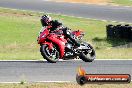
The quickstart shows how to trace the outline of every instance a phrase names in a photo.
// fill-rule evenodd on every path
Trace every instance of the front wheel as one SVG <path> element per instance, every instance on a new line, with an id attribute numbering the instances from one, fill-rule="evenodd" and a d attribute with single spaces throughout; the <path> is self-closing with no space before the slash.
<path id="1" fill-rule="evenodd" d="M 91 45 L 89 43 L 88 47 L 90 47 L 90 50 L 86 50 L 80 53 L 80 54 L 79 58 L 86 62 L 91 62 L 96 58 L 95 51 Z"/>
<path id="2" fill-rule="evenodd" d="M 45 60 L 46 59 L 48 62 L 52 63 L 56 63 L 59 59 L 59 53 L 57 49 L 56 50 L 56 46 L 52 46 L 54 47 L 51 49 L 49 49 L 48 45 L 41 45 L 40 50 L 41 54 Z"/>

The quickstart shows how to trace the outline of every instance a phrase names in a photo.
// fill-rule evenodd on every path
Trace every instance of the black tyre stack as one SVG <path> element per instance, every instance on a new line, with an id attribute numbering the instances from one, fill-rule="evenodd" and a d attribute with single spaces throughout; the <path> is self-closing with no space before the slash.
<path id="1" fill-rule="evenodd" d="M 110 24 L 106 26 L 107 38 L 112 38 L 116 39 L 114 38 L 120 39 L 124 39 L 132 41 L 132 26 L 128 25 L 130 24 L 122 25 L 121 24 L 115 25 Z"/>

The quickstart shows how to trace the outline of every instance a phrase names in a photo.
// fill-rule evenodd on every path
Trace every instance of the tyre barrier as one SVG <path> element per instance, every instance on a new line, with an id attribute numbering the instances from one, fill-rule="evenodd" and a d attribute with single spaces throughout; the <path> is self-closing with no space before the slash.
<path id="1" fill-rule="evenodd" d="M 106 25 L 106 30 L 107 38 L 111 38 L 124 39 L 131 40 L 132 42 L 132 26 L 128 25 L 130 24 L 122 25 L 120 24 L 116 25 L 108 24 L 110 25 Z"/>

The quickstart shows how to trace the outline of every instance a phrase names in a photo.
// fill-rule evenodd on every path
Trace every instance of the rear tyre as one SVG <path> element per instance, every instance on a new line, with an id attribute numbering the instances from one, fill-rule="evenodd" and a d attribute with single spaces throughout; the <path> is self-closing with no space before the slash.
<path id="1" fill-rule="evenodd" d="M 59 53 L 55 46 L 54 45 L 52 50 L 50 49 L 49 49 L 48 45 L 41 45 L 40 50 L 41 54 L 45 60 L 46 59 L 48 62 L 52 63 L 56 63 L 59 59 Z"/>
<path id="2" fill-rule="evenodd" d="M 81 59 L 86 62 L 91 62 L 96 58 L 95 51 L 91 45 L 89 43 L 89 47 L 92 49 L 88 50 L 87 50 L 81 53 L 79 57 Z"/>

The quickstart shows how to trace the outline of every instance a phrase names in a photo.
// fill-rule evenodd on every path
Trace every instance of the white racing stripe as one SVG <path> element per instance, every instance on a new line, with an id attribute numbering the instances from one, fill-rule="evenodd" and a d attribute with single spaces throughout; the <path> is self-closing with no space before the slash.
<path id="1" fill-rule="evenodd" d="M 97 60 L 114 60 L 112 61 L 117 60 L 132 60 L 132 59 L 94 59 Z"/>
<path id="2" fill-rule="evenodd" d="M 43 61 L 47 61 L 45 59 L 43 60 L 0 60 L 0 62 L 14 62 L 12 61 L 17 62 L 35 62 L 39 61 L 37 62 Z M 111 60 L 113 61 L 117 60 L 128 61 L 132 61 L 132 59 L 95 59 L 95 61 L 104 61 Z M 61 62 L 66 61 L 64 62 L 68 61 L 66 62 L 71 61 L 83 61 L 81 59 L 77 59 L 65 60 L 60 59 L 59 62 Z"/>
<path id="3" fill-rule="evenodd" d="M 24 82 L 27 83 L 76 83 L 76 81 L 72 82 L 74 81 L 35 81 L 37 82 L 33 81 L 35 82 Z M 0 82 L 0 83 L 7 84 L 13 84 L 11 83 L 15 84 L 14 83 L 18 84 L 19 83 L 20 84 L 22 82 Z M 132 80 L 131 81 L 132 83 Z"/>
<path id="4" fill-rule="evenodd" d="M 75 82 L 65 81 L 35 81 L 31 82 L 24 82 L 27 83 L 73 83 Z M 9 84 L 16 83 L 17 84 L 22 82 L 20 81 L 21 82 L 17 81 L 19 82 L 15 81 L 13 82 L 0 82 L 1 83 L 5 84 Z"/>

